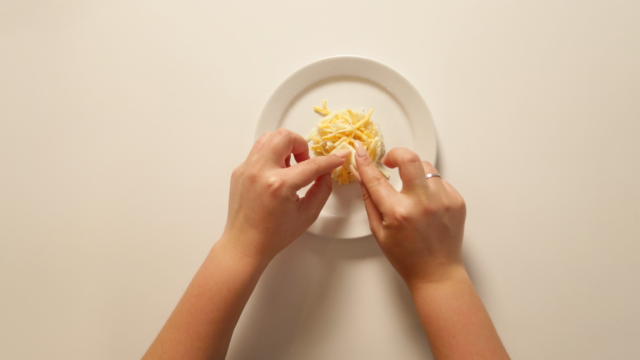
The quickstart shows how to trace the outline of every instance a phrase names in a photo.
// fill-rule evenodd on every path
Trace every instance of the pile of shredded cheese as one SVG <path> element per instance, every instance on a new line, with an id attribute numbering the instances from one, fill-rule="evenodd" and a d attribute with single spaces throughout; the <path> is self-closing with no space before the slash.
<path id="1" fill-rule="evenodd" d="M 343 165 L 333 170 L 332 177 L 340 184 L 348 184 L 354 178 L 350 171 L 351 164 L 357 170 L 355 159 L 355 140 L 359 140 L 364 146 L 373 162 L 388 179 L 389 176 L 380 163 L 385 150 L 381 134 L 371 119 L 373 108 L 367 114 L 349 109 L 331 111 L 327 110 L 326 100 L 322 100 L 322 108 L 314 107 L 314 111 L 323 116 L 316 126 L 305 140 L 313 142 L 311 148 L 316 156 L 328 155 L 341 150 L 350 150 L 352 155 L 347 157 Z"/>

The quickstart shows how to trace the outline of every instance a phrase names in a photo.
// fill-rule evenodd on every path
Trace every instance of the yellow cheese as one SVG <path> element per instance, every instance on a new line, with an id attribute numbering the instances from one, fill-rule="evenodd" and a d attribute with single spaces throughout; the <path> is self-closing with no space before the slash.
<path id="1" fill-rule="evenodd" d="M 311 149 L 316 156 L 322 156 L 346 149 L 351 150 L 351 156 L 348 156 L 343 165 L 332 172 L 332 177 L 340 184 L 347 184 L 354 179 L 349 169 L 351 165 L 357 170 L 357 166 L 355 162 L 355 140 L 360 140 L 372 160 L 384 175 L 388 178 L 388 174 L 382 167 L 380 161 L 385 151 L 382 136 L 371 119 L 373 108 L 367 114 L 349 109 L 332 111 L 328 110 L 326 100 L 322 100 L 322 108 L 314 106 L 314 111 L 323 117 L 307 137 L 306 141 L 312 141 Z"/>

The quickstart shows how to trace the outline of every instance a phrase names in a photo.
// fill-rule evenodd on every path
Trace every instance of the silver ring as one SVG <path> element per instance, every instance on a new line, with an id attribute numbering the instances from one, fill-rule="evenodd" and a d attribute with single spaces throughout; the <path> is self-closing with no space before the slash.
<path id="1" fill-rule="evenodd" d="M 426 173 L 426 178 L 438 177 L 441 178 L 441 175 L 438 173 L 428 173 L 427 175 Z"/>

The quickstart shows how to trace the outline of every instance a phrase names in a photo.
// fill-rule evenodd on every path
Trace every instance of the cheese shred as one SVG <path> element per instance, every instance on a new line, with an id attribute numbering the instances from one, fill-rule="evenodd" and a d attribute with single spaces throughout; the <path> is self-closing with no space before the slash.
<path id="1" fill-rule="evenodd" d="M 385 152 L 382 136 L 379 132 L 377 127 L 371 119 L 373 108 L 367 114 L 349 109 L 345 109 L 333 111 L 328 110 L 326 100 L 322 100 L 322 107 L 313 106 L 314 111 L 323 117 L 305 139 L 312 142 L 310 147 L 316 156 L 328 155 L 341 150 L 350 150 L 352 155 L 347 157 L 343 165 L 333 170 L 332 177 L 340 184 L 349 184 L 354 178 L 350 171 L 351 164 L 357 170 L 355 159 L 355 140 L 359 140 L 363 145 L 371 159 L 385 177 L 389 178 L 389 174 L 385 170 L 380 162 Z"/>

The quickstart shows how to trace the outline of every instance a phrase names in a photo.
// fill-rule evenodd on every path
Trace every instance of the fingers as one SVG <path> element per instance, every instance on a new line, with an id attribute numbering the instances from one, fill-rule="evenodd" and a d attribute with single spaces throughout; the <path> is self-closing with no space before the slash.
<path id="1" fill-rule="evenodd" d="M 362 193 L 364 204 L 367 214 L 372 232 L 377 233 L 382 226 L 382 215 L 377 207 L 371 198 L 370 194 L 367 189 L 362 182 L 360 177 L 358 173 L 352 165 L 351 165 L 350 169 L 353 175 L 356 180 L 360 185 Z"/>
<path id="2" fill-rule="evenodd" d="M 312 222 L 316 220 L 330 195 L 332 190 L 332 182 L 330 174 L 326 173 L 318 177 L 301 200 L 302 211 L 308 216 Z"/>
<path id="3" fill-rule="evenodd" d="M 425 178 L 427 186 L 427 188 L 437 191 L 441 191 L 445 190 L 442 179 L 439 177 L 432 177 L 428 179 Z M 425 174 L 432 173 L 438 173 L 438 171 L 431 163 L 427 161 L 423 161 L 422 164 Z"/>
<path id="4" fill-rule="evenodd" d="M 390 168 L 399 168 L 399 174 L 403 184 L 402 192 L 413 191 L 420 189 L 424 189 L 426 184 L 425 170 L 419 156 L 414 152 L 405 148 L 394 148 L 387 153 L 383 160 L 384 165 Z"/>
<path id="5" fill-rule="evenodd" d="M 462 196 L 452 185 L 447 182 L 443 180 L 442 182 L 443 184 L 444 189 L 445 188 L 449 195 L 453 200 L 458 202 L 464 204 L 464 200 Z"/>
<path id="6" fill-rule="evenodd" d="M 255 156 L 261 152 L 267 140 L 274 134 L 270 132 L 265 132 L 257 139 L 252 148 L 249 154 L 249 158 Z"/>
<path id="7" fill-rule="evenodd" d="M 398 194 L 397 192 L 380 172 L 368 155 L 362 144 L 358 141 L 356 141 L 356 156 L 355 156 L 359 174 L 363 184 L 364 184 L 373 202 L 380 211 L 384 213 L 391 208 L 394 199 Z"/>
<path id="8" fill-rule="evenodd" d="M 280 166 L 284 167 L 284 160 L 291 154 L 293 154 L 297 161 L 302 162 L 309 158 L 308 152 L 309 148 L 307 142 L 299 135 L 288 130 L 282 128 L 277 130 L 275 134 L 271 137 L 265 146 L 265 150 L 267 150 L 267 156 L 270 161 Z"/>
<path id="9" fill-rule="evenodd" d="M 300 163 L 302 162 L 310 159 L 309 151 L 307 146 L 307 150 L 301 152 L 295 153 L 293 153 L 293 155 L 296 161 L 296 163 Z"/>
<path id="10" fill-rule="evenodd" d="M 332 155 L 315 157 L 297 164 L 286 170 L 288 181 L 295 190 L 297 190 L 309 184 L 317 178 L 322 175 L 329 173 L 330 171 L 343 164 L 347 155 L 350 154 L 349 149 Z"/>
<path id="11" fill-rule="evenodd" d="M 423 168 L 426 176 L 427 173 L 435 173 L 439 172 L 437 170 L 430 162 L 426 161 L 422 161 L 421 165 L 422 165 Z"/>

